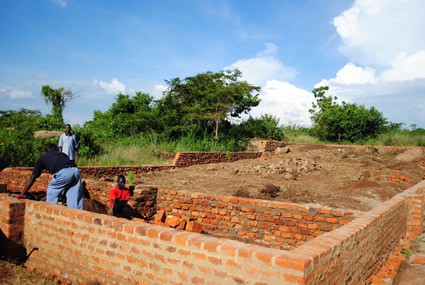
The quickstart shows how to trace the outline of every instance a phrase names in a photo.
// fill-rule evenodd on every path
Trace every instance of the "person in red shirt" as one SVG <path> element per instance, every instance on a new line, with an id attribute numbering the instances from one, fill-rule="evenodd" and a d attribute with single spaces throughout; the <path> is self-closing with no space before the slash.
<path id="1" fill-rule="evenodd" d="M 108 210 L 108 214 L 118 217 L 122 217 L 127 219 L 131 219 L 134 217 L 138 218 L 142 218 L 141 214 L 135 209 L 131 207 L 128 203 L 129 197 L 130 199 L 131 194 L 130 190 L 125 186 L 126 181 L 124 175 L 119 175 L 117 179 L 117 185 L 110 189 L 109 196 L 109 203 L 110 209 Z"/>

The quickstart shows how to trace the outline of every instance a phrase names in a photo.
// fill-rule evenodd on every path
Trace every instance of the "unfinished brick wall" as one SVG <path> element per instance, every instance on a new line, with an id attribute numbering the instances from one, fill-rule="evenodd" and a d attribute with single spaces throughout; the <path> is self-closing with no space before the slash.
<path id="1" fill-rule="evenodd" d="M 216 197 L 199 193 L 193 193 L 181 191 L 161 190 L 158 194 L 158 210 L 164 210 L 169 215 L 174 215 L 182 217 L 188 217 L 201 223 L 205 231 L 212 234 L 218 234 L 237 237 L 244 240 L 280 249 L 292 249 L 326 232 L 332 231 L 354 219 L 360 212 L 324 207 L 312 206 L 236 197 Z"/>
<path id="2" fill-rule="evenodd" d="M 12 198 L 6 194 L 0 194 L 0 206 L 2 216 L 13 217 L 13 219 L 1 219 L 0 228 L 7 236 L 22 236 L 23 243 L 27 250 L 38 248 L 29 258 L 26 265 L 77 283 L 85 284 L 96 280 L 104 284 L 180 284 L 324 284 L 366 284 L 376 277 L 380 269 L 397 248 L 400 239 L 408 237 L 413 238 L 417 233 L 422 231 L 425 180 L 368 212 L 360 213 L 354 219 L 332 231 L 326 232 L 311 240 L 289 251 L 282 250 L 168 228 L 69 208 L 62 206 L 27 200 L 23 201 Z M 235 203 L 223 201 L 226 209 Z"/>
<path id="3" fill-rule="evenodd" d="M 172 169 L 176 167 L 185 167 L 198 164 L 202 164 L 226 162 L 230 162 L 245 159 L 253 159 L 261 157 L 262 152 L 231 152 L 227 153 L 221 152 L 177 152 L 174 159 L 169 165 L 154 165 L 132 166 L 101 166 L 79 167 L 83 177 L 83 179 L 93 179 L 95 180 L 107 178 L 116 178 L 119 174 L 126 175 L 131 171 L 134 174 L 138 174 L 156 171 L 160 171 Z M 0 184 L 8 184 L 8 189 L 22 189 L 25 183 L 23 180 L 28 179 L 31 174 L 33 167 L 17 167 L 15 168 L 7 168 L 0 173 Z M 38 189 L 42 187 L 38 185 L 45 185 L 46 181 L 50 178 L 49 174 L 43 173 L 38 182 L 36 181 L 34 188 Z"/>
<path id="4" fill-rule="evenodd" d="M 172 164 L 178 167 L 185 167 L 198 164 L 206 164 L 213 163 L 230 162 L 245 159 L 253 159 L 261 157 L 262 153 L 260 152 L 228 152 L 230 153 L 222 152 L 177 152 Z"/>
<path id="5" fill-rule="evenodd" d="M 261 152 L 271 152 L 275 151 L 278 147 L 283 147 L 287 144 L 286 143 L 282 141 L 270 140 L 260 140 L 259 143 L 259 147 L 258 151 Z"/>

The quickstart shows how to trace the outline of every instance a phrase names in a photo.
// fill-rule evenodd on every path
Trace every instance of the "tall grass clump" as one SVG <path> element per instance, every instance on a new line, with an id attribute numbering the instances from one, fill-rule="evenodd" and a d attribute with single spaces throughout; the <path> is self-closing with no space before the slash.
<path id="1" fill-rule="evenodd" d="M 408 133 L 398 132 L 394 133 L 387 133 L 378 135 L 376 138 L 372 139 L 359 143 L 360 144 L 368 145 L 387 146 L 425 146 L 425 136 L 421 135 L 416 135 Z"/>

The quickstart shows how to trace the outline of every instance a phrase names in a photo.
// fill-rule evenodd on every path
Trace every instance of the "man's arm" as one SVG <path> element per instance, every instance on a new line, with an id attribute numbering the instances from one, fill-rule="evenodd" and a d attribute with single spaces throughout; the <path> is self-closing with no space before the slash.
<path id="1" fill-rule="evenodd" d="M 63 140 L 62 142 L 63 134 L 61 134 L 59 138 L 58 146 L 59 152 L 62 152 Z"/>
<path id="2" fill-rule="evenodd" d="M 74 150 L 74 160 L 77 161 L 78 159 L 78 145 L 77 140 L 75 134 L 74 137 L 73 144 Z"/>
<path id="3" fill-rule="evenodd" d="M 35 175 L 30 175 L 32 176 L 28 179 L 24 188 L 21 192 L 21 193 L 15 196 L 19 199 L 26 198 L 26 194 L 32 186 L 36 180 L 37 179 Z"/>

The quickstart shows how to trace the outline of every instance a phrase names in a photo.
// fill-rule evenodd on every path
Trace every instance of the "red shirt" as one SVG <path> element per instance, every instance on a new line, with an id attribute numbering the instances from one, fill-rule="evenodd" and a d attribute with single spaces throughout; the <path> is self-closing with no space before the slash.
<path id="1" fill-rule="evenodd" d="M 109 196 L 110 200 L 109 201 L 109 205 L 114 205 L 114 203 L 115 199 L 119 199 L 121 201 L 126 201 L 129 199 L 130 195 L 130 191 L 128 188 L 124 187 L 123 189 L 119 189 L 117 185 L 110 190 Z"/>

